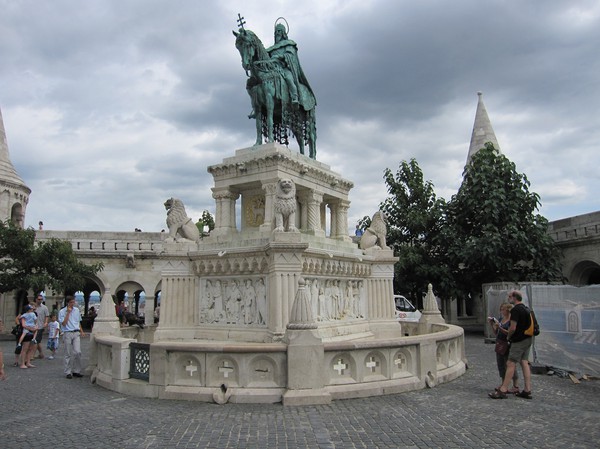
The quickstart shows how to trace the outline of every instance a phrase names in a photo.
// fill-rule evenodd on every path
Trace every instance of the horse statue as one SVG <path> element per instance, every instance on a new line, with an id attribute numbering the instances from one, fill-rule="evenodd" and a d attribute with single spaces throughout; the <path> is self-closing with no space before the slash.
<path id="1" fill-rule="evenodd" d="M 298 143 L 300 153 L 304 155 L 304 146 L 308 144 L 310 158 L 316 159 L 316 118 L 315 113 L 316 99 L 299 65 L 295 52 L 296 44 L 287 38 L 287 33 L 280 23 L 275 28 L 276 44 L 267 50 L 257 36 L 251 31 L 243 28 L 241 20 L 239 32 L 232 31 L 236 39 L 235 45 L 241 55 L 242 65 L 248 77 L 246 88 L 251 99 L 252 111 L 248 118 L 256 118 L 256 141 L 254 145 L 262 145 L 264 136 L 269 143 L 275 141 L 287 145 L 289 132 L 292 132 Z"/>

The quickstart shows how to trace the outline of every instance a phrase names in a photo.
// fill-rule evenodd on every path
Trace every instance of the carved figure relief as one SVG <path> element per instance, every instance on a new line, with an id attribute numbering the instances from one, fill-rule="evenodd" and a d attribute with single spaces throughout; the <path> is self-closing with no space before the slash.
<path id="1" fill-rule="evenodd" d="M 264 223 L 265 211 L 265 200 L 263 196 L 255 196 L 250 198 L 245 207 L 245 222 L 247 226 L 255 227 L 259 226 Z"/>
<path id="2" fill-rule="evenodd" d="M 295 216 L 297 208 L 295 183 L 290 179 L 282 179 L 278 181 L 274 204 L 275 232 L 299 232 L 295 225 Z"/>
<path id="3" fill-rule="evenodd" d="M 165 201 L 164 205 L 167 212 L 166 222 L 169 229 L 169 239 L 176 240 L 178 235 L 184 239 L 195 241 L 200 241 L 200 234 L 197 227 L 187 215 L 183 202 L 179 199 L 173 197 Z"/>
<path id="4" fill-rule="evenodd" d="M 325 322 L 339 320 L 359 319 L 364 318 L 363 306 L 364 298 L 363 282 L 355 280 L 340 280 L 320 279 L 314 278 L 312 279 L 306 279 L 310 296 L 312 309 L 317 321 Z"/>
<path id="5" fill-rule="evenodd" d="M 243 325 L 257 325 L 262 326 L 266 325 L 267 317 L 266 289 L 263 278 L 247 278 L 245 279 L 219 279 L 205 280 L 200 301 L 200 322 L 208 324 Z"/>

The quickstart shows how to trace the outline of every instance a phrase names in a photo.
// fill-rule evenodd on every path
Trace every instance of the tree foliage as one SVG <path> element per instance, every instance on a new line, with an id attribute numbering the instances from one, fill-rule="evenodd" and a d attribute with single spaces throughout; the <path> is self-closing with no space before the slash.
<path id="1" fill-rule="evenodd" d="M 41 291 L 47 287 L 58 292 L 74 292 L 84 288 L 85 280 L 103 269 L 103 263 L 87 265 L 79 261 L 76 257 L 69 242 L 54 238 L 46 241 L 35 241 L 36 233 L 33 228 L 22 229 L 9 222 L 0 222 L 0 292 L 2 293 L 19 289 Z"/>
<path id="2" fill-rule="evenodd" d="M 389 195 L 379 208 L 385 213 L 388 225 L 387 243 L 401 259 L 395 265 L 395 290 L 411 297 L 419 303 L 422 298 L 422 293 L 427 290 L 427 284 L 431 283 L 437 287 L 446 284 L 446 268 L 437 260 L 440 250 L 437 246 L 437 237 L 440 233 L 445 201 L 437 198 L 431 181 L 424 181 L 423 173 L 415 159 L 408 161 L 402 161 L 395 175 L 389 168 L 384 171 L 384 178 Z"/>
<path id="3" fill-rule="evenodd" d="M 436 197 L 433 184 L 425 179 L 415 159 L 401 162 L 395 175 L 389 168 L 385 170 L 384 177 L 389 196 L 379 207 L 387 216 L 388 230 L 388 243 L 401 260 L 395 265 L 395 292 L 407 294 L 418 302 L 428 283 L 433 284 L 437 294 L 448 298 L 459 297 L 479 291 L 483 283 L 503 281 L 539 281 L 548 282 L 561 280 L 560 251 L 547 232 L 548 221 L 536 212 L 541 202 L 538 194 L 529 191 L 530 184 L 526 176 L 517 172 L 514 164 L 488 143 L 473 158 L 465 170 L 461 187 L 448 203 Z"/>
<path id="4" fill-rule="evenodd" d="M 196 223 L 196 225 L 200 231 L 200 235 L 203 236 L 204 228 L 204 226 L 208 226 L 209 232 L 213 230 L 215 226 L 215 222 L 213 217 L 208 210 L 204 210 L 201 217 L 199 219 Z"/>
<path id="5" fill-rule="evenodd" d="M 465 169 L 462 184 L 458 192 L 447 205 L 443 239 L 447 248 L 447 263 L 455 271 L 456 287 L 464 292 L 478 288 L 484 283 L 502 281 L 560 281 L 560 251 L 547 232 L 548 222 L 544 217 L 536 213 L 540 204 L 539 195 L 529 191 L 530 183 L 525 175 L 517 172 L 514 163 L 496 151 L 490 142 L 472 158 L 471 163 Z"/>

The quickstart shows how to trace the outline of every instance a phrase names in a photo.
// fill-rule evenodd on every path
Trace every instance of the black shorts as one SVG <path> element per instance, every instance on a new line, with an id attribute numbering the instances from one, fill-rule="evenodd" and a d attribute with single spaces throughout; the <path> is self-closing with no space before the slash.
<path id="1" fill-rule="evenodd" d="M 23 342 L 28 342 L 32 340 L 34 336 L 35 335 L 31 333 L 27 333 L 24 337 Z"/>
<path id="2" fill-rule="evenodd" d="M 44 333 L 44 329 L 39 329 L 36 334 L 36 339 L 39 344 L 42 341 Z"/>

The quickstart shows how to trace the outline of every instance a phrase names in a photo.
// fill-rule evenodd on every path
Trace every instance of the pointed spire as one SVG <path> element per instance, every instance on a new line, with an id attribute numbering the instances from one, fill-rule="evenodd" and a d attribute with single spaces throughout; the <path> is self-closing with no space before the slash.
<path id="1" fill-rule="evenodd" d="M 500 152 L 500 148 L 486 110 L 482 97 L 482 92 L 478 92 L 478 102 L 473 129 L 470 144 L 467 160 L 467 166 L 471 161 L 472 157 L 489 142 L 493 143 L 494 147 Z"/>
<path id="2" fill-rule="evenodd" d="M 312 314 L 311 301 L 308 291 L 306 289 L 306 281 L 301 277 L 298 281 L 298 288 L 292 308 L 289 322 L 287 325 L 287 329 L 294 329 L 298 330 L 305 329 L 316 329 L 318 325 L 314 322 L 314 318 Z"/>
<path id="3" fill-rule="evenodd" d="M 10 220 L 19 227 L 24 227 L 26 209 L 31 189 L 27 187 L 16 171 L 10 159 L 5 129 L 1 111 L 0 109 L 0 191 L 0 220 L 4 221 Z"/>
<path id="4" fill-rule="evenodd" d="M 17 173 L 10 159 L 5 129 L 3 121 L 1 109 L 0 110 L 0 181 L 16 185 L 20 187 L 25 186 L 24 182 Z"/>

